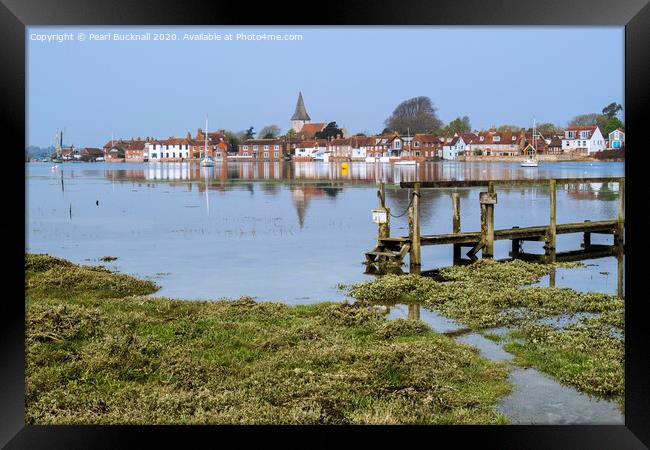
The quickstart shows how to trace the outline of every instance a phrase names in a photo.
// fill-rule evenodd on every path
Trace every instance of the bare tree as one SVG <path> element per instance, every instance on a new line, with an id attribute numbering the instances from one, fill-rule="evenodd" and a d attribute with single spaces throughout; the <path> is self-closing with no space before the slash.
<path id="1" fill-rule="evenodd" d="M 258 134 L 259 138 L 266 139 L 273 139 L 280 135 L 281 131 L 280 127 L 276 125 L 267 125 L 260 130 Z"/>
<path id="2" fill-rule="evenodd" d="M 424 133 L 439 132 L 442 127 L 442 122 L 437 116 L 437 109 L 429 98 L 424 96 L 418 96 L 404 101 L 397 106 L 390 117 L 385 122 L 386 127 L 401 134 L 406 134 L 407 131 L 413 134 L 418 133 Z"/>

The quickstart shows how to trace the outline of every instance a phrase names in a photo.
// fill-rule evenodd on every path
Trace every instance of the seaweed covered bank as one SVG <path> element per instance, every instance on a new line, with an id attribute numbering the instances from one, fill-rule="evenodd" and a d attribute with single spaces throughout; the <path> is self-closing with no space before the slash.
<path id="1" fill-rule="evenodd" d="M 568 267 L 572 264 L 538 264 L 521 261 L 499 262 L 491 260 L 480 260 L 470 265 L 445 268 L 440 271 L 441 281 L 416 275 L 389 275 L 348 287 L 349 293 L 361 305 L 388 305 L 416 303 L 455 320 L 471 329 L 483 332 L 486 337 L 504 344 L 504 349 L 516 355 L 515 362 L 524 367 L 532 366 L 585 393 L 601 398 L 616 401 L 622 406 L 624 398 L 624 298 L 598 293 L 581 293 L 567 288 L 533 287 L 527 286 L 559 267 Z M 566 326 L 557 326 L 558 318 L 565 318 Z M 506 329 L 506 333 L 493 333 L 498 328 Z"/>
<path id="2" fill-rule="evenodd" d="M 280 303 L 256 302 L 247 297 L 209 302 L 145 297 L 158 288 L 154 283 L 111 272 L 100 266 L 81 266 L 48 255 L 27 254 L 26 259 L 26 422 L 32 424 L 264 423 L 331 424 L 358 423 L 429 423 L 474 424 L 505 423 L 505 418 L 496 410 L 497 401 L 512 390 L 505 367 L 482 358 L 476 349 L 435 333 L 419 321 L 387 321 L 380 312 L 361 303 L 347 304 L 324 303 L 291 307 Z"/>

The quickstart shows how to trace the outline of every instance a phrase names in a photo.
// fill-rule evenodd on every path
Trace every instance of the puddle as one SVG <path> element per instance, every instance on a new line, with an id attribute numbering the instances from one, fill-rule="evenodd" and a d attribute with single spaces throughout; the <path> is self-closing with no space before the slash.
<path id="1" fill-rule="evenodd" d="M 562 385 L 548 376 L 534 369 L 526 369 L 513 367 L 509 376 L 510 381 L 514 384 L 515 388 L 513 392 L 502 400 L 499 409 L 509 420 L 513 424 L 575 424 L 620 425 L 624 424 L 624 415 L 619 411 L 617 403 L 597 399 L 581 393 L 571 387 Z"/>
<path id="2" fill-rule="evenodd" d="M 551 377 L 533 368 L 524 369 L 509 364 L 510 371 L 509 378 L 514 387 L 512 393 L 502 399 L 499 409 L 508 419 L 511 424 L 569 424 L 620 425 L 624 424 L 624 416 L 620 411 L 617 403 L 599 399 L 583 394 L 571 387 L 562 385 Z M 389 308 L 388 319 L 406 318 L 416 318 L 424 322 L 437 332 L 455 336 L 455 341 L 476 347 L 482 356 L 495 362 L 504 362 L 512 360 L 513 355 L 503 349 L 501 343 L 493 341 L 474 331 L 464 332 L 467 328 L 453 320 L 417 305 L 396 305 Z M 577 313 L 572 315 L 560 315 L 542 319 L 538 322 L 562 327 L 595 314 L 587 313 Z M 482 333 L 504 336 L 510 331 L 506 326 L 482 330 Z"/>

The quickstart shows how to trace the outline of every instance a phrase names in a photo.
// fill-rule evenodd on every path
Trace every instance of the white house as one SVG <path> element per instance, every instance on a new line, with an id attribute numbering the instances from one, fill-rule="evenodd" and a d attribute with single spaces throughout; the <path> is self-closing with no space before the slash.
<path id="1" fill-rule="evenodd" d="M 625 146 L 625 132 L 619 128 L 609 133 L 608 137 L 609 139 L 609 149 L 619 149 Z"/>
<path id="2" fill-rule="evenodd" d="M 320 154 L 324 153 L 327 149 L 327 140 L 306 140 L 297 144 L 295 148 L 295 157 L 309 157 L 313 158 Z"/>
<path id="3" fill-rule="evenodd" d="M 185 138 L 172 138 L 164 140 L 147 142 L 145 145 L 145 156 L 147 156 L 150 161 L 173 160 L 190 159 L 190 148 L 192 145 L 192 140 Z"/>
<path id="4" fill-rule="evenodd" d="M 565 132 L 565 134 L 562 140 L 562 148 L 565 153 L 576 153 L 584 155 L 588 155 L 596 152 L 601 151 L 605 148 L 605 140 L 598 126 L 581 126 L 569 127 Z"/>
<path id="5" fill-rule="evenodd" d="M 454 136 L 451 140 L 443 145 L 443 156 L 442 156 L 444 160 L 456 160 L 460 152 L 464 152 L 466 147 L 466 143 L 464 142 L 463 138 L 458 136 Z"/>

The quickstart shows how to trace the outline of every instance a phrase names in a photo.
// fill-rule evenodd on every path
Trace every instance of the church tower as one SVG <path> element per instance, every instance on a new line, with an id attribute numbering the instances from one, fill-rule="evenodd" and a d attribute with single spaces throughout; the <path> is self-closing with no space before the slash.
<path id="1" fill-rule="evenodd" d="M 292 129 L 296 132 L 300 132 L 304 124 L 309 123 L 311 119 L 310 118 L 306 111 L 301 91 L 299 95 L 295 111 L 291 119 L 291 125 Z"/>

